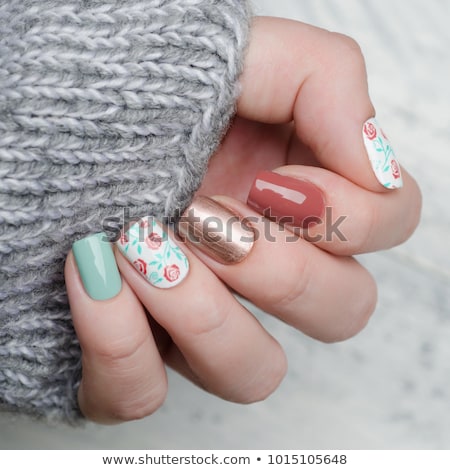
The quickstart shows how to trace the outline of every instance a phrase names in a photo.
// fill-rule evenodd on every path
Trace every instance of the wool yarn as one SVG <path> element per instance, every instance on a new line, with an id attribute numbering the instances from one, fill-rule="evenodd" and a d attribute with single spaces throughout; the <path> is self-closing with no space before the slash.
<path id="1" fill-rule="evenodd" d="M 105 220 L 112 217 L 123 222 L 124 212 L 131 217 L 147 215 L 170 216 L 188 205 L 205 172 L 209 158 L 217 148 L 234 112 L 242 61 L 248 35 L 249 11 L 245 0 L 0 0 L 0 410 L 24 413 L 40 418 L 73 422 L 80 417 L 76 396 L 81 373 L 79 344 L 73 329 L 64 284 L 63 267 L 66 256 L 74 240 L 102 230 Z"/>

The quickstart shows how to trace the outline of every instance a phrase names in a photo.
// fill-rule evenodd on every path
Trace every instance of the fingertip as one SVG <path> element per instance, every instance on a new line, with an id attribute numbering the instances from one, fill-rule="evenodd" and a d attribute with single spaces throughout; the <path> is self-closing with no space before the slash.
<path id="1" fill-rule="evenodd" d="M 402 188 L 401 170 L 392 146 L 375 118 L 375 109 L 369 95 L 367 75 L 365 60 L 360 47 L 355 40 L 345 35 L 328 31 L 298 22 L 279 18 L 259 18 L 253 25 L 250 43 L 241 80 L 242 92 L 238 102 L 238 114 L 245 118 L 267 123 L 286 123 L 294 120 L 298 139 L 310 149 L 322 166 L 343 176 L 362 187 L 374 192 L 382 192 Z"/>
<path id="2" fill-rule="evenodd" d="M 355 266 L 359 268 L 359 281 L 364 283 L 364 293 L 359 295 L 354 295 L 354 298 L 349 308 L 348 313 L 335 328 L 317 338 L 319 340 L 325 343 L 330 344 L 346 341 L 360 334 L 367 326 L 376 309 L 378 300 L 378 288 L 375 280 L 371 273 L 362 266 L 355 262 Z"/>

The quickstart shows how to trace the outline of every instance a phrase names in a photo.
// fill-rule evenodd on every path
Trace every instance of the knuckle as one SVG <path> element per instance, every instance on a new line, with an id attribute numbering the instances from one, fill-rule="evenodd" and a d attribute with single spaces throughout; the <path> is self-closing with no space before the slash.
<path id="1" fill-rule="evenodd" d="M 146 336 L 139 334 L 136 336 L 129 336 L 118 338 L 112 342 L 110 338 L 107 342 L 98 342 L 93 349 L 89 349 L 88 352 L 85 347 L 83 351 L 88 357 L 95 357 L 95 361 L 112 371 L 125 369 L 133 362 L 135 357 L 139 356 L 140 352 L 145 346 L 147 340 Z"/>
<path id="2" fill-rule="evenodd" d="M 225 324 L 229 314 L 235 307 L 231 304 L 232 300 L 231 295 L 228 301 L 224 301 L 224 297 L 215 295 L 212 289 L 211 291 L 205 289 L 201 296 L 197 296 L 195 300 L 195 305 L 183 312 L 183 328 L 182 335 L 188 337 L 197 337 L 210 335 L 219 330 Z"/>
<path id="3" fill-rule="evenodd" d="M 91 421 L 103 424 L 114 424 L 141 419 L 152 414 L 162 406 L 165 400 L 167 393 L 167 380 L 161 380 L 149 387 L 144 391 L 130 390 L 130 393 L 121 393 L 120 396 L 111 396 L 104 390 L 99 391 L 97 386 L 95 386 L 95 378 L 88 381 L 83 378 L 78 394 L 78 399 L 81 411 L 85 418 Z M 99 400 L 99 392 L 102 398 Z"/>
<path id="4" fill-rule="evenodd" d="M 322 341 L 326 343 L 333 343 L 345 341 L 355 336 L 364 330 L 375 310 L 377 302 L 377 289 L 376 284 L 372 277 L 370 277 L 370 284 L 367 285 L 364 291 L 364 295 L 361 296 L 359 305 L 355 307 L 355 303 L 352 307 L 353 311 L 348 313 L 346 317 L 346 321 L 342 323 L 342 328 L 339 330 L 334 332 L 333 335 L 327 338 L 322 338 Z"/>
<path id="5" fill-rule="evenodd" d="M 366 76 L 366 69 L 365 60 L 361 49 L 358 43 L 352 38 L 340 33 L 330 32 L 327 43 L 328 62 L 332 68 L 335 68 L 346 73 L 346 74 L 350 73 L 357 76 Z"/>
<path id="6" fill-rule="evenodd" d="M 283 276 L 283 282 L 278 283 L 275 289 L 271 278 L 270 280 L 271 284 L 265 289 L 261 289 L 259 296 L 265 306 L 269 306 L 271 310 L 278 311 L 283 311 L 298 299 L 304 296 L 308 288 L 308 281 L 310 277 L 308 273 L 308 268 L 309 264 L 301 250 L 295 250 L 291 257 L 278 258 L 279 265 L 277 269 Z"/>
<path id="7" fill-rule="evenodd" d="M 386 249 L 403 243 L 411 237 L 420 222 L 422 205 L 422 195 L 417 183 L 413 182 L 413 187 L 408 193 L 408 198 L 406 203 L 401 203 L 394 202 L 398 207 L 394 210 L 386 211 L 386 205 L 376 204 L 366 204 L 363 210 L 358 210 L 358 221 L 357 230 L 352 230 L 352 236 L 348 238 L 348 242 L 338 247 L 339 254 L 352 255 L 364 253 L 381 249 Z M 382 229 L 389 226 L 390 230 Z M 396 197 L 398 193 L 392 195 Z"/>
<path id="8" fill-rule="evenodd" d="M 408 215 L 405 219 L 404 230 L 400 239 L 398 243 L 402 243 L 410 238 L 416 229 L 420 221 L 422 208 L 422 194 L 419 187 L 415 181 L 412 182 L 414 186 L 409 197 L 408 207 L 409 207 Z"/>
<path id="9" fill-rule="evenodd" d="M 337 56 L 342 59 L 343 58 L 349 58 L 357 63 L 364 63 L 364 60 L 361 48 L 357 41 L 349 36 L 339 33 L 333 32 L 331 33 L 335 50 L 334 52 L 337 52 L 341 55 Z"/>
<path id="10" fill-rule="evenodd" d="M 114 404 L 109 413 L 112 418 L 116 421 L 123 422 L 139 420 L 152 414 L 158 410 L 164 403 L 167 393 L 167 386 L 165 383 L 161 383 L 155 386 L 144 395 L 134 400 L 124 400 L 119 403 Z"/>
<path id="11" fill-rule="evenodd" d="M 254 375 L 250 381 L 244 387 L 240 387 L 238 391 L 233 392 L 229 400 L 241 404 L 251 404 L 263 401 L 269 397 L 279 386 L 287 373 L 287 362 L 286 357 L 282 349 L 279 347 L 279 353 L 272 355 L 270 362 L 271 362 L 270 366 L 264 365 L 264 370 Z"/>
<path id="12" fill-rule="evenodd" d="M 99 342 L 93 347 L 83 349 L 83 379 L 80 388 L 81 395 L 80 406 L 84 415 L 89 419 L 96 422 L 112 423 L 130 421 L 140 419 L 153 413 L 163 404 L 167 393 L 167 381 L 162 377 L 158 381 L 153 377 L 148 377 L 144 374 L 136 376 L 136 368 L 147 354 L 146 335 L 140 335 Z M 99 384 L 98 377 L 109 382 L 117 385 L 109 390 L 104 390 Z M 101 404 L 97 398 L 102 397 Z"/>
<path id="13" fill-rule="evenodd" d="M 377 245 L 377 238 L 379 234 L 378 226 L 380 226 L 382 214 L 380 212 L 379 206 L 372 204 L 367 204 L 363 211 L 359 211 L 359 230 L 354 232 L 352 237 L 349 240 L 347 248 L 350 255 L 365 253 L 373 247 Z"/>

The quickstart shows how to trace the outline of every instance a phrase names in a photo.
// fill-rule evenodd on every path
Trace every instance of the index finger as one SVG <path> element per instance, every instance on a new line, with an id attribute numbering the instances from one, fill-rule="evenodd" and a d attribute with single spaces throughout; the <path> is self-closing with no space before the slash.
<path id="1" fill-rule="evenodd" d="M 243 74 L 241 78 L 242 92 L 238 102 L 238 114 L 245 118 L 268 123 L 280 123 L 294 121 L 297 135 L 305 145 L 311 148 L 319 162 L 325 167 L 372 191 L 383 191 L 383 188 L 394 189 L 402 187 L 400 168 L 391 145 L 374 118 L 375 110 L 369 98 L 365 63 L 358 45 L 350 38 L 291 20 L 261 17 L 255 19 Z"/>

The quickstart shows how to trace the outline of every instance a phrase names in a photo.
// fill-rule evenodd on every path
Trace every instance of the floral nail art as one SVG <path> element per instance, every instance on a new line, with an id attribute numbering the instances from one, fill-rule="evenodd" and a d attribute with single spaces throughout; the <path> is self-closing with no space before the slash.
<path id="1" fill-rule="evenodd" d="M 388 139 L 374 117 L 364 123 L 363 132 L 364 143 L 374 172 L 379 182 L 385 187 L 389 189 L 397 189 L 403 187 L 403 182 L 399 165 L 393 149 Z"/>
<path id="2" fill-rule="evenodd" d="M 120 250 L 127 258 L 139 273 L 151 284 L 156 287 L 163 288 L 170 288 L 176 286 L 186 277 L 189 270 L 189 266 L 188 259 L 168 234 L 152 217 L 142 219 L 130 227 L 126 232 L 122 233 L 120 238 L 116 243 Z"/>

